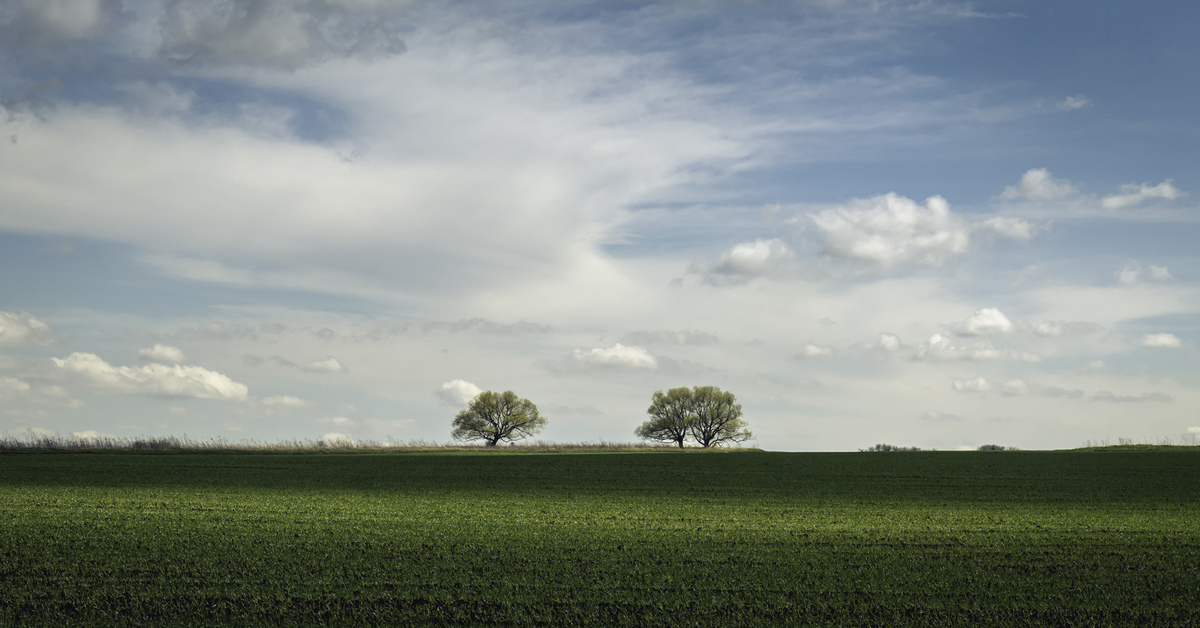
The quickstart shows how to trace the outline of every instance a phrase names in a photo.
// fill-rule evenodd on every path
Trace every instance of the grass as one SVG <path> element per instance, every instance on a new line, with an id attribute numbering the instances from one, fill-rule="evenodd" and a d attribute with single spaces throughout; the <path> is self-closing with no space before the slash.
<path id="1" fill-rule="evenodd" d="M 482 454 L 472 451 L 413 450 L 409 455 L 380 452 L 99 451 L 63 453 L 23 450 L 0 454 L 0 625 L 725 625 L 1069 625 L 1192 626 L 1200 624 L 1200 450 L 1174 448 L 1155 451 L 943 452 L 792 454 L 745 451 L 723 455 L 663 451 Z"/>

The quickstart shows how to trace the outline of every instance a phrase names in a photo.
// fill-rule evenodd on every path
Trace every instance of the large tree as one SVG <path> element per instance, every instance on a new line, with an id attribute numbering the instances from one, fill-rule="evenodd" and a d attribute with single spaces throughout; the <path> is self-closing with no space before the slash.
<path id="1" fill-rule="evenodd" d="M 480 393 L 469 402 L 468 408 L 458 413 L 453 422 L 452 438 L 459 441 L 484 440 L 488 446 L 495 446 L 500 440 L 511 441 L 519 440 L 537 433 L 546 425 L 546 419 L 540 415 L 535 404 L 527 399 L 519 398 L 512 390 L 500 393 L 485 391 Z"/>
<path id="2" fill-rule="evenodd" d="M 692 391 L 685 387 L 669 389 L 665 394 L 660 390 L 653 394 L 652 403 L 647 412 L 651 418 L 635 430 L 635 435 L 643 439 L 660 442 L 676 442 L 681 449 L 688 435 L 692 419 L 691 408 Z"/>
<path id="3" fill-rule="evenodd" d="M 742 418 L 742 411 L 733 394 L 722 390 L 714 386 L 699 386 L 692 389 L 692 409 L 694 417 L 690 427 L 690 433 L 697 443 L 706 448 L 727 443 L 739 443 L 753 438 L 753 433 L 745 429 L 746 423 Z"/>
<path id="4" fill-rule="evenodd" d="M 746 423 L 742 418 L 741 406 L 737 404 L 733 394 L 712 386 L 698 386 L 691 388 L 683 387 L 671 389 L 666 392 L 656 391 L 647 412 L 651 417 L 634 431 L 637 436 L 644 439 L 661 442 L 673 442 L 682 448 L 689 437 L 704 448 L 730 443 L 739 443 L 753 438 L 753 434 L 745 428 Z"/>

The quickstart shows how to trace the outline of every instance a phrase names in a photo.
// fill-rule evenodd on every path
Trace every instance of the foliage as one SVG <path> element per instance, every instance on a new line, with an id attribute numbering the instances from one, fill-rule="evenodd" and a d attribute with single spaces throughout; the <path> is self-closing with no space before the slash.
<path id="1" fill-rule="evenodd" d="M 0 626 L 119 625 L 407 625 L 844 626 L 1057 625 L 1200 626 L 1200 450 L 1143 452 L 1020 452 L 995 457 L 974 452 L 918 452 L 902 456 L 736 452 L 723 455 L 660 453 L 475 454 L 283 453 L 11 453 L 0 455 Z"/>
<path id="2" fill-rule="evenodd" d="M 714 386 L 693 387 L 693 408 L 694 418 L 691 430 L 692 437 L 704 448 L 725 443 L 742 442 L 753 438 L 753 434 L 745 428 L 746 423 L 742 418 L 741 406 L 735 403 L 735 398 L 732 393 L 723 391 Z"/>
<path id="3" fill-rule="evenodd" d="M 452 434 L 453 439 L 460 441 L 483 440 L 489 446 L 495 446 L 500 440 L 515 441 L 536 434 L 546 425 L 546 419 L 540 415 L 535 404 L 527 399 L 519 398 L 512 390 L 501 393 L 490 391 L 481 392 L 469 402 L 468 408 L 458 413 L 452 424 L 454 428 Z"/>
<path id="4" fill-rule="evenodd" d="M 654 393 L 652 397 L 652 403 L 647 412 L 652 418 L 635 429 L 635 435 L 642 439 L 660 442 L 674 442 L 682 449 L 685 440 L 689 435 L 692 419 L 691 390 L 685 387 L 671 389 L 664 394 L 661 390 Z"/>
<path id="5" fill-rule="evenodd" d="M 1009 447 L 993 444 L 985 444 L 978 447 L 978 451 L 1003 451 L 1007 450 L 1011 451 L 1019 449 L 1018 448 L 1009 446 Z"/>
<path id="6" fill-rule="evenodd" d="M 865 449 L 859 449 L 863 452 L 881 452 L 904 451 L 921 451 L 920 447 L 915 447 L 897 446 L 884 443 L 880 443 Z"/>
<path id="7" fill-rule="evenodd" d="M 690 389 L 683 387 L 671 389 L 666 392 L 656 391 L 647 412 L 651 418 L 635 429 L 635 433 L 638 437 L 659 442 L 675 442 L 681 449 L 688 437 L 704 448 L 730 443 L 738 443 L 753 439 L 753 435 L 745 426 L 740 405 L 736 403 L 735 396 L 714 386 L 697 386 Z"/>

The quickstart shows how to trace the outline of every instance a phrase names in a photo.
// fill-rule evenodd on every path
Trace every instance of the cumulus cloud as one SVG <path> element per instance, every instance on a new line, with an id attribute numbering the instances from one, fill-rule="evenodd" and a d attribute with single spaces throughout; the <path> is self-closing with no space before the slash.
<path id="1" fill-rule="evenodd" d="M 610 348 L 577 349 L 573 351 L 569 360 L 578 367 L 591 368 L 647 369 L 658 369 L 658 360 L 643 347 L 639 346 L 627 346 L 617 342 Z"/>
<path id="2" fill-rule="evenodd" d="M 1114 273 L 1114 278 L 1118 283 L 1127 284 L 1134 284 L 1144 280 L 1159 281 L 1167 281 L 1174 278 L 1169 270 L 1164 266 L 1151 265 L 1144 269 L 1140 263 L 1136 260 L 1132 260 L 1123 267 Z"/>
<path id="3" fill-rule="evenodd" d="M 1068 336 L 1078 336 L 1098 333 L 1104 331 L 1104 327 L 1095 323 L 1080 321 L 1068 321 L 1055 320 L 1051 321 L 1042 321 L 1032 326 L 1031 330 L 1035 336 L 1054 338 Z"/>
<path id="4" fill-rule="evenodd" d="M 243 384 L 233 381 L 226 375 L 197 366 L 165 365 L 155 363 L 137 367 L 111 365 L 95 354 L 76 352 L 65 358 L 51 358 L 52 363 L 63 374 L 83 382 L 99 392 L 164 397 L 183 397 L 224 400 L 243 401 L 248 398 L 248 388 Z"/>
<path id="5" fill-rule="evenodd" d="M 962 336 L 983 336 L 1012 333 L 1013 329 L 1013 323 L 997 308 L 984 308 L 979 310 L 973 315 L 955 327 L 955 332 Z"/>
<path id="6" fill-rule="evenodd" d="M 824 210 L 809 217 L 823 234 L 825 242 L 825 252 L 832 257 L 875 264 L 885 267 L 901 264 L 936 265 L 949 257 L 967 252 L 970 229 L 959 217 L 951 213 L 949 205 L 940 195 L 927 198 L 923 206 L 905 197 L 891 193 L 884 195 L 851 201 L 843 206 Z"/>
<path id="7" fill-rule="evenodd" d="M 440 388 L 435 393 L 445 404 L 458 407 L 464 406 L 482 392 L 482 389 L 475 384 L 461 379 L 455 379 L 448 382 L 443 383 Z"/>
<path id="8" fill-rule="evenodd" d="M 1031 363 L 1041 362 L 1041 356 L 1028 352 L 997 349 L 991 343 L 986 341 L 963 345 L 955 344 L 952 339 L 941 334 L 934 334 L 928 340 L 917 347 L 914 359 L 934 361 L 1015 361 Z"/>
<path id="9" fill-rule="evenodd" d="M 1101 204 L 1105 209 L 1112 210 L 1122 209 L 1140 204 L 1148 200 L 1155 199 L 1173 200 L 1183 196 L 1182 192 L 1173 186 L 1173 181 L 1169 179 L 1153 187 L 1145 183 L 1139 184 L 1128 184 L 1121 187 L 1120 193 L 1107 196 L 1101 199 Z"/>
<path id="10" fill-rule="evenodd" d="M 736 244 L 712 263 L 696 262 L 691 265 L 689 272 L 705 274 L 705 281 L 718 284 L 742 282 L 757 277 L 765 276 L 778 271 L 794 259 L 794 252 L 780 239 L 760 239 Z"/>
<path id="11" fill-rule="evenodd" d="M 1182 343 L 1181 339 L 1174 335 L 1169 333 L 1158 333 L 1154 334 L 1147 334 L 1142 337 L 1140 344 L 1145 347 L 1164 348 L 1173 348 L 1180 347 Z"/>
<path id="12" fill-rule="evenodd" d="M 878 339 L 871 347 L 872 348 L 889 353 L 894 353 L 899 351 L 904 347 L 898 336 L 885 333 L 880 335 Z"/>
<path id="13" fill-rule="evenodd" d="M 1170 395 L 1159 392 L 1152 392 L 1146 393 L 1136 396 L 1117 395 L 1108 391 L 1097 391 L 1091 398 L 1092 401 L 1116 403 L 1140 403 L 1144 402 L 1167 403 L 1174 400 Z"/>
<path id="14" fill-rule="evenodd" d="M 32 387 L 28 383 L 16 378 L 7 376 L 0 376 L 0 399 L 9 399 L 14 397 L 27 395 L 30 391 Z"/>
<path id="15" fill-rule="evenodd" d="M 160 344 L 156 344 L 149 348 L 143 348 L 138 351 L 139 360 L 162 363 L 171 363 L 176 364 L 186 362 L 186 357 L 182 350 L 177 347 Z"/>
<path id="16" fill-rule="evenodd" d="M 323 373 L 335 373 L 346 372 L 347 368 L 338 360 L 332 356 L 328 356 L 323 360 L 315 360 L 306 365 L 303 370 L 310 372 Z"/>
<path id="17" fill-rule="evenodd" d="M 833 355 L 834 352 L 832 348 L 821 346 L 809 343 L 803 347 L 800 353 L 800 357 L 805 358 L 814 358 L 827 357 Z"/>
<path id="18" fill-rule="evenodd" d="M 258 403 L 264 407 L 271 408 L 289 409 L 310 407 L 314 404 L 310 401 L 293 396 L 285 395 L 263 397 Z"/>
<path id="19" fill-rule="evenodd" d="M 973 379 L 955 379 L 952 383 L 952 387 L 956 392 L 973 393 L 984 393 L 989 391 L 992 387 L 991 383 L 986 379 L 982 377 L 978 377 Z"/>
<path id="20" fill-rule="evenodd" d="M 1003 216 L 997 216 L 979 223 L 974 227 L 978 230 L 991 233 L 998 236 L 1016 240 L 1028 241 L 1032 239 L 1040 228 L 1033 223 L 1022 218 Z"/>
<path id="21" fill-rule="evenodd" d="M 1055 103 L 1055 107 L 1058 111 L 1067 112 L 1076 110 L 1093 105 L 1092 100 L 1081 94 L 1074 96 L 1068 96 L 1062 100 Z"/>
<path id="22" fill-rule="evenodd" d="M 26 313 L 17 313 L 5 311 L 0 311 L 0 346 L 17 346 L 41 344 L 46 344 L 55 340 L 55 334 L 46 323 Z"/>
<path id="23" fill-rule="evenodd" d="M 1054 178 L 1047 169 L 1043 168 L 1029 169 L 1022 177 L 1019 183 L 1014 186 L 1007 186 L 1000 195 L 1000 199 L 1012 201 L 1018 200 L 1039 201 L 1049 201 L 1061 199 L 1078 193 L 1076 189 L 1068 180 Z"/>

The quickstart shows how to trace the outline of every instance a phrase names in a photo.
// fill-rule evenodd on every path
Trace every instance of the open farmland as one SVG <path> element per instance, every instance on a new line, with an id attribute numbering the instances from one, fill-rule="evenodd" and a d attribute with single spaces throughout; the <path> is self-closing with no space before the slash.
<path id="1" fill-rule="evenodd" d="M 717 452 L 563 453 L 460 452 L 364 453 L 113 452 L 0 454 L 0 625 L 380 625 L 420 623 L 470 625 L 728 625 L 827 624 L 850 625 L 1200 625 L 1200 450 L 1168 447 L 1157 451 L 814 453 Z"/>

